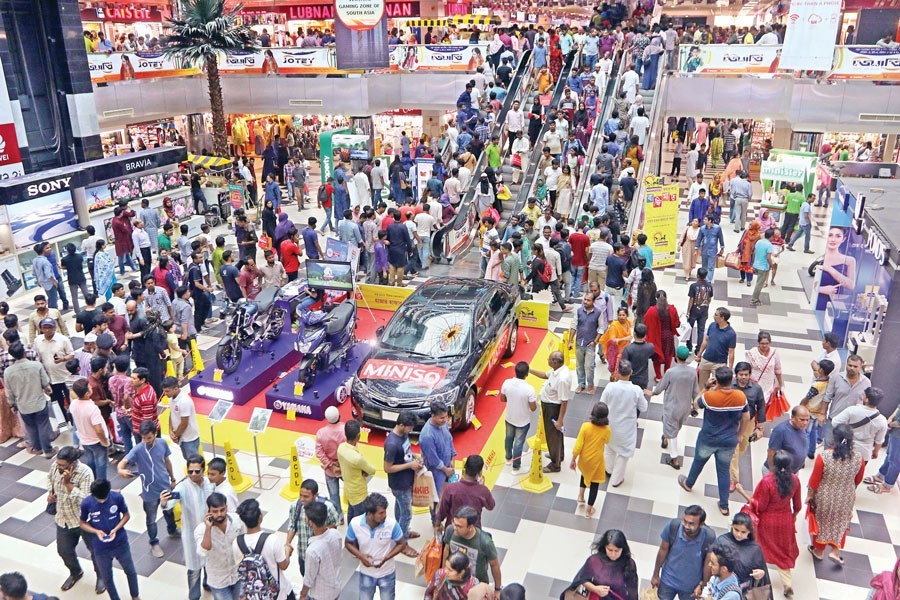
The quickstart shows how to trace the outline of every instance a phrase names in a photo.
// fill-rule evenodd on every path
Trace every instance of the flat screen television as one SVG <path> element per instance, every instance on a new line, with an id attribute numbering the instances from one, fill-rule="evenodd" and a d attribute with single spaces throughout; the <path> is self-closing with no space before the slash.
<path id="1" fill-rule="evenodd" d="M 306 260 L 307 278 L 307 282 L 310 287 L 315 287 L 329 290 L 348 291 L 352 291 L 354 287 L 354 278 L 351 263 L 347 262 L 332 262 L 316 260 Z"/>
<path id="2" fill-rule="evenodd" d="M 174 170 L 164 175 L 164 181 L 165 189 L 168 190 L 174 189 L 180 187 L 184 184 L 181 174 L 180 170 Z"/>
<path id="3" fill-rule="evenodd" d="M 152 196 L 161 193 L 165 190 L 164 176 L 161 172 L 143 176 L 139 178 L 142 195 L 145 196 Z"/>
<path id="4" fill-rule="evenodd" d="M 173 198 L 173 207 L 175 218 L 179 220 L 194 214 L 194 209 L 192 197 L 179 197 L 177 198 Z"/>
<path id="5" fill-rule="evenodd" d="M 124 179 L 110 183 L 110 188 L 115 204 L 122 200 L 131 201 L 141 198 L 141 189 L 139 180 L 135 179 Z"/>
<path id="6" fill-rule="evenodd" d="M 20 248 L 27 248 L 39 242 L 51 240 L 73 232 L 77 230 L 77 217 L 70 190 L 66 190 L 37 199 L 6 206 L 15 245 Z"/>
<path id="7" fill-rule="evenodd" d="M 108 184 L 85 188 L 85 195 L 87 206 L 89 212 L 95 212 L 102 209 L 110 207 L 114 205 L 110 188 Z"/>

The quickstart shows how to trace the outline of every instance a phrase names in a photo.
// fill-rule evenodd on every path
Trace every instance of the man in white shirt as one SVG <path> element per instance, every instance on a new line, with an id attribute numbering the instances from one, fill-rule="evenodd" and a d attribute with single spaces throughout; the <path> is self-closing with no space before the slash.
<path id="1" fill-rule="evenodd" d="M 558 130 L 556 121 L 550 121 L 549 130 L 545 133 L 542 142 L 544 146 L 548 147 L 551 155 L 559 158 L 562 152 L 562 146 L 563 134 Z"/>
<path id="2" fill-rule="evenodd" d="M 888 429 L 887 419 L 880 412 L 877 407 L 881 403 L 884 394 L 880 388 L 869 387 L 865 390 L 863 404 L 848 407 L 833 418 L 832 423 L 835 428 L 841 425 L 849 425 L 853 430 L 854 449 L 862 455 L 864 461 L 868 462 L 878 458 L 878 452 L 884 443 Z"/>
<path id="3" fill-rule="evenodd" d="M 381 159 L 376 159 L 371 174 L 372 204 L 374 208 L 382 198 L 382 191 L 388 183 L 389 176 L 387 171 L 387 167 L 382 163 Z"/>
<path id="4" fill-rule="evenodd" d="M 689 206 L 691 201 L 695 198 L 699 197 L 699 191 L 702 189 L 708 193 L 708 186 L 703 181 L 703 175 L 699 173 L 695 176 L 695 180 L 691 183 L 686 200 Z"/>
<path id="5" fill-rule="evenodd" d="M 527 170 L 530 151 L 530 140 L 524 135 L 524 131 L 519 131 L 512 142 L 512 154 L 519 156 L 521 161 L 520 168 L 513 168 L 513 183 L 518 183 L 522 179 L 523 173 Z"/>
<path id="6" fill-rule="evenodd" d="M 240 556 L 235 550 L 234 545 L 238 536 L 246 533 L 246 527 L 235 514 L 229 514 L 226 496 L 216 492 L 211 494 L 206 501 L 208 511 L 202 523 L 197 526 L 193 533 L 198 556 L 204 560 L 207 579 L 207 583 L 213 591 L 214 597 L 238 597 L 241 590 L 241 583 L 236 566 Z"/>
<path id="7" fill-rule="evenodd" d="M 768 28 L 765 34 L 762 35 L 756 43 L 758 45 L 779 45 L 780 42 L 776 33 L 770 28 Z"/>
<path id="8" fill-rule="evenodd" d="M 634 102 L 640 81 L 640 77 L 636 71 L 634 65 L 622 75 L 622 83 L 621 85 L 622 89 L 626 94 L 626 98 L 629 104 Z"/>
<path id="9" fill-rule="evenodd" d="M 460 190 L 463 194 L 468 190 L 472 177 L 472 171 L 467 167 L 461 164 L 456 170 L 457 171 L 456 175 L 460 183 Z M 445 191 L 446 189 L 446 183 L 445 185 Z"/>
<path id="10" fill-rule="evenodd" d="M 431 242 L 430 244 L 432 232 L 438 229 L 438 225 L 434 217 L 430 214 L 431 204 L 427 202 L 422 206 L 423 211 L 414 217 L 414 220 L 419 241 L 418 251 L 422 269 L 427 270 L 430 264 Z"/>
<path id="11" fill-rule="evenodd" d="M 152 262 L 152 246 L 149 235 L 143 226 L 143 222 L 139 219 L 134 219 L 133 224 L 132 239 L 134 247 L 134 254 L 140 266 L 141 282 L 150 273 Z"/>
<path id="12" fill-rule="evenodd" d="M 559 473 L 564 459 L 564 438 L 563 425 L 567 407 L 567 402 L 573 398 L 572 378 L 570 369 L 566 366 L 562 352 L 555 351 L 550 354 L 548 361 L 550 371 L 531 370 L 531 374 L 546 380 L 540 392 L 541 412 L 551 462 L 542 469 L 546 473 Z"/>
<path id="13" fill-rule="evenodd" d="M 507 379 L 502 385 L 500 391 L 500 401 L 507 404 L 505 419 L 506 426 L 505 451 L 507 465 L 511 464 L 513 473 L 519 473 L 526 438 L 530 428 L 531 420 L 530 413 L 537 410 L 535 389 L 526 381 L 530 369 L 528 362 L 520 361 L 515 366 L 515 378 Z"/>
<path id="14" fill-rule="evenodd" d="M 260 550 L 260 554 L 265 561 L 272 576 L 278 579 L 279 586 L 279 592 L 276 600 L 286 600 L 289 595 L 293 595 L 292 585 L 283 572 L 288 568 L 293 547 L 283 543 L 278 533 L 262 532 L 261 525 L 263 515 L 257 500 L 249 499 L 244 501 L 239 505 L 237 513 L 240 519 L 246 527 L 247 533 L 236 537 L 233 547 L 236 557 L 240 558 Z"/>
<path id="15" fill-rule="evenodd" d="M 379 493 L 371 493 L 364 500 L 365 513 L 354 518 L 349 522 L 344 545 L 346 550 L 360 561 L 358 596 L 362 598 L 374 598 L 374 588 L 378 587 L 380 597 L 394 597 L 396 585 L 396 564 L 394 558 L 408 547 L 400 526 L 396 520 L 387 516 L 387 499 Z"/>
<path id="16" fill-rule="evenodd" d="M 327 526 L 328 514 L 325 505 L 319 502 L 313 502 L 305 507 L 306 518 L 312 533 L 306 550 L 304 580 L 300 596 L 301 600 L 309 598 L 316 600 L 337 600 L 342 591 L 341 568 L 343 541 L 341 534 L 335 528 Z"/>
<path id="17" fill-rule="evenodd" d="M 519 100 L 514 100 L 512 107 L 507 113 L 506 119 L 510 152 L 512 152 L 513 145 L 518 136 L 518 132 L 524 131 L 524 113 L 521 109 Z"/>
<path id="18" fill-rule="evenodd" d="M 601 289 L 604 289 L 606 284 L 607 267 L 606 262 L 607 257 L 613 252 L 613 247 L 608 243 L 609 231 L 601 231 L 601 237 L 595 241 L 591 243 L 588 252 L 588 282 L 597 281 Z"/>
<path id="19" fill-rule="evenodd" d="M 451 202 L 454 206 L 459 204 L 461 196 L 462 186 L 459 177 L 459 167 L 452 169 L 451 175 L 444 183 L 443 190 L 448 196 Z"/>
<path id="20" fill-rule="evenodd" d="M 172 442 L 179 446 L 185 460 L 192 456 L 200 454 L 200 438 L 195 406 L 191 397 L 186 391 L 180 388 L 178 381 L 175 377 L 165 377 L 162 382 L 163 393 L 170 399 L 170 431 Z"/>
<path id="21" fill-rule="evenodd" d="M 552 209 L 548 207 L 544 209 L 542 216 L 538 218 L 535 227 L 543 236 L 545 226 L 550 228 L 550 234 L 554 231 L 557 221 L 552 215 Z M 550 236 L 546 236 L 548 240 Z"/>
<path id="22" fill-rule="evenodd" d="M 457 140 L 459 133 L 455 120 L 451 120 L 448 124 L 447 132 L 449 140 L 450 150 L 451 154 L 455 154 L 458 150 L 458 144 Z"/>
<path id="23" fill-rule="evenodd" d="M 368 204 L 369 200 L 372 196 L 370 183 L 368 177 L 361 167 L 353 176 L 353 180 L 356 190 L 355 198 L 352 194 L 351 197 L 351 207 L 362 206 Z"/>
<path id="24" fill-rule="evenodd" d="M 824 359 L 830 360 L 834 365 L 833 373 L 838 373 L 842 372 L 843 362 L 837 349 L 840 345 L 840 338 L 832 332 L 828 332 L 823 337 L 822 345 L 823 351 L 819 357 L 810 364 L 814 372 L 818 369 L 818 362 Z"/>
<path id="25" fill-rule="evenodd" d="M 645 143 L 650 124 L 649 118 L 645 117 L 645 112 L 643 107 L 637 109 L 637 116 L 632 119 L 630 129 L 632 136 L 637 136 L 639 146 L 643 146 Z"/>
<path id="26" fill-rule="evenodd" d="M 545 169 L 543 173 L 544 177 L 544 181 L 548 191 L 548 197 L 550 205 L 555 207 L 556 203 L 559 178 L 562 173 L 558 159 L 554 158 L 550 166 Z"/>

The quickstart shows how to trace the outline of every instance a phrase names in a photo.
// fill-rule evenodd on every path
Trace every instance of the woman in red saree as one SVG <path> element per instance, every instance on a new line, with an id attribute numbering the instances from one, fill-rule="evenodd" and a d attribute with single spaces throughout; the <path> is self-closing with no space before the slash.
<path id="1" fill-rule="evenodd" d="M 549 35 L 549 41 L 548 45 L 549 49 L 549 69 L 554 82 L 558 81 L 563 67 L 563 55 L 561 49 L 559 36 L 556 33 L 552 28 L 548 33 Z"/>
<path id="2" fill-rule="evenodd" d="M 680 322 L 676 308 L 667 302 L 667 293 L 660 289 L 656 294 L 656 305 L 649 308 L 644 316 L 643 321 L 647 328 L 646 340 L 652 344 L 656 352 L 653 358 L 656 380 L 662 380 L 661 366 L 665 365 L 665 370 L 670 369 L 675 353 L 675 342 L 674 337 L 677 333 Z"/>

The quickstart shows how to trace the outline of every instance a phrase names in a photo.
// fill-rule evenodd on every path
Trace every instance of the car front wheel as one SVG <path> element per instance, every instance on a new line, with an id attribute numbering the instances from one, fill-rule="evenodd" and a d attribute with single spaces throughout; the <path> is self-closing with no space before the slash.
<path id="1" fill-rule="evenodd" d="M 518 323 L 514 322 L 510 331 L 508 342 L 506 350 L 504 354 L 504 358 L 508 358 L 512 356 L 515 352 L 517 348 L 518 332 Z"/>
<path id="2" fill-rule="evenodd" d="M 467 392 L 462 404 L 459 420 L 458 420 L 454 429 L 459 430 L 465 430 L 469 428 L 475 415 L 476 392 L 474 388 L 470 388 Z"/>

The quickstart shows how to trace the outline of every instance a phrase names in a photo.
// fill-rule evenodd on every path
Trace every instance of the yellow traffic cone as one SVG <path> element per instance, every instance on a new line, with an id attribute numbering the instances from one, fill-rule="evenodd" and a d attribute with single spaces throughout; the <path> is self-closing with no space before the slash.
<path id="1" fill-rule="evenodd" d="M 204 365 L 203 360 L 195 339 L 191 339 L 190 344 L 190 349 L 192 361 L 192 368 L 187 377 L 191 377 L 204 370 Z"/>
<path id="2" fill-rule="evenodd" d="M 244 477 L 241 472 L 233 450 L 229 441 L 225 441 L 224 446 L 225 458 L 227 466 L 228 478 L 236 493 L 240 494 L 248 490 L 253 484 L 249 477 Z"/>
<path id="3" fill-rule="evenodd" d="M 523 489 L 535 493 L 542 493 L 552 488 L 552 482 L 543 474 L 543 464 L 541 452 L 535 448 L 532 455 L 532 460 L 529 475 L 521 480 L 520 484 Z M 538 424 L 539 422 L 538 432 L 535 438 L 536 447 L 545 446 L 545 432 L 543 422 L 543 418 L 539 415 Z"/>
<path id="4" fill-rule="evenodd" d="M 174 377 L 176 376 L 176 372 L 172 360 L 167 360 L 166 363 L 166 377 Z"/>
<path id="5" fill-rule="evenodd" d="M 299 499 L 300 489 L 302 478 L 302 471 L 296 445 L 292 445 L 291 450 L 289 483 L 281 490 L 280 495 L 284 498 L 290 501 L 295 501 Z"/>

